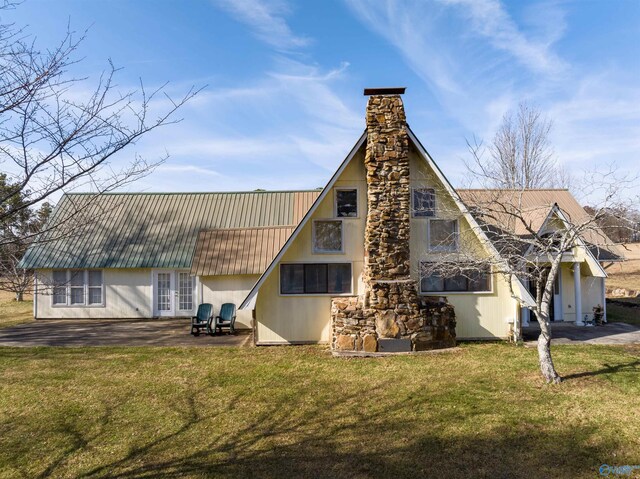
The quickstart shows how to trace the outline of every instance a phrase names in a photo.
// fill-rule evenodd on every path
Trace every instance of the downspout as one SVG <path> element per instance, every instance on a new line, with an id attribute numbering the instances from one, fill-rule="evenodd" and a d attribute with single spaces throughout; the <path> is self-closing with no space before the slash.
<path id="1" fill-rule="evenodd" d="M 603 323 L 607 323 L 606 302 L 606 279 L 604 276 L 602 279 L 601 277 L 602 291 L 602 301 Z"/>
<path id="2" fill-rule="evenodd" d="M 37 270 L 35 270 L 34 273 L 34 287 L 33 306 L 33 310 L 34 320 L 38 320 L 37 315 L 38 308 L 37 310 L 38 302 L 38 287 Z"/>

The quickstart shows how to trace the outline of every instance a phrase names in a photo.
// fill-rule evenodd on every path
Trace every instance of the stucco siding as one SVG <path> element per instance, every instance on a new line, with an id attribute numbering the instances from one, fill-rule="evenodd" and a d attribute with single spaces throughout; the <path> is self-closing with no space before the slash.
<path id="1" fill-rule="evenodd" d="M 467 294 L 451 294 L 447 296 L 449 303 L 454 306 L 456 317 L 456 334 L 458 339 L 482 339 L 505 338 L 509 336 L 510 330 L 510 325 L 516 317 L 518 305 L 515 299 L 510 296 L 509 286 L 501 275 L 492 276 L 493 293 Z"/>
<path id="2" fill-rule="evenodd" d="M 326 196 L 285 253 L 280 263 L 299 262 L 351 262 L 353 274 L 353 294 L 363 294 L 362 274 L 364 266 L 364 232 L 366 220 L 366 184 L 362 149 L 354 157 L 337 181 L 332 192 Z M 294 342 L 329 342 L 331 335 L 330 312 L 330 295 L 289 296 L 279 294 L 279 266 L 277 266 L 264 281 L 256 300 L 257 344 L 272 344 Z M 501 338 L 509 336 L 509 322 L 515 319 L 517 303 L 511 298 L 508 286 L 502 276 L 495 276 L 491 293 L 450 294 L 447 299 L 455 306 L 457 321 L 457 334 L 459 338 Z M 312 224 L 314 219 L 334 218 L 334 190 L 342 187 L 358 187 L 358 218 L 344 219 L 344 254 L 314 254 L 312 248 Z M 438 183 L 435 175 L 418 155 L 414 148 L 410 152 L 412 187 L 436 187 L 438 218 L 459 218 L 461 237 L 472 237 L 464 246 L 480 254 L 487 254 L 460 213 L 452 199 L 445 194 L 443 185 Z M 431 254 L 427 247 L 427 218 L 411 218 L 411 274 L 416 280 L 420 277 L 419 262 L 426 259 L 437 259 L 437 255 Z"/>
<path id="3" fill-rule="evenodd" d="M 360 150 L 338 178 L 334 188 L 323 200 L 284 255 L 280 263 L 347 262 L 352 264 L 352 294 L 361 294 L 363 285 L 362 276 L 364 252 L 363 240 L 366 217 L 366 186 L 363 156 L 363 150 Z M 328 342 L 331 336 L 330 321 L 330 299 L 335 294 L 317 295 L 280 295 L 279 264 L 266 279 L 261 288 L 256 301 L 257 339 L 258 344 L 272 344 L 293 342 Z M 358 218 L 343 218 L 343 254 L 318 254 L 313 252 L 312 243 L 312 228 L 313 220 L 334 218 L 334 190 L 347 187 L 356 187 L 358 191 Z"/>
<path id="4" fill-rule="evenodd" d="M 604 278 L 589 276 L 581 276 L 582 298 L 582 311 L 583 321 L 586 314 L 589 319 L 593 319 L 593 308 L 599 304 L 602 305 L 602 282 Z"/>
<path id="5" fill-rule="evenodd" d="M 603 293 L 602 289 L 605 278 L 596 277 L 585 274 L 581 274 L 581 298 L 582 320 L 584 320 L 584 316 L 593 317 L 593 307 L 603 303 Z M 573 268 L 573 263 L 563 263 L 561 267 L 561 282 L 563 309 L 563 320 L 567 322 L 576 322 L 575 286 Z M 581 262 L 581 272 L 587 272 L 586 262 Z"/>
<path id="6" fill-rule="evenodd" d="M 436 294 L 435 296 L 445 296 L 455 309 L 457 323 L 456 330 L 457 337 L 461 339 L 478 339 L 503 338 L 509 335 L 509 321 L 513 322 L 516 315 L 517 302 L 511 297 L 508 285 L 502 276 L 494 275 L 492 279 L 492 291 L 487 293 L 453 293 Z M 435 219 L 457 219 L 459 231 L 459 248 L 481 258 L 489 255 L 446 189 L 426 162 L 425 163 L 413 148 L 410 152 L 411 188 L 434 188 L 436 197 L 436 212 Z M 429 217 L 411 217 L 411 270 L 413 278 L 420 281 L 420 261 L 442 261 L 442 253 L 430 252 L 428 245 L 428 229 Z"/>
<path id="7" fill-rule="evenodd" d="M 222 303 L 234 303 L 237 307 L 247 295 L 260 276 L 258 275 L 237 275 L 235 276 L 210 276 L 200 277 L 200 282 L 202 289 L 202 303 L 212 303 L 214 315 L 218 314 Z M 248 310 L 238 310 L 236 320 L 236 328 L 241 329 L 248 329 L 252 328 L 252 311 Z"/>
<path id="8" fill-rule="evenodd" d="M 51 283 L 51 270 L 38 270 L 38 296 L 34 309 L 35 317 L 42 319 L 105 318 L 152 318 L 151 303 L 151 269 L 103 269 L 104 296 L 104 306 L 53 306 L 51 291 L 45 286 Z"/>

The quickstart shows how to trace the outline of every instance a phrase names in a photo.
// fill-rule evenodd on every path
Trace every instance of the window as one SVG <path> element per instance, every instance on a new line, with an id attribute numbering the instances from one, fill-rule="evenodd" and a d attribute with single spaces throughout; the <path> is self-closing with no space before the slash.
<path id="1" fill-rule="evenodd" d="M 453 251 L 457 250 L 458 244 L 458 224 L 457 220 L 451 220 L 431 219 L 429 222 L 429 249 L 432 251 Z"/>
<path id="2" fill-rule="evenodd" d="M 335 212 L 336 217 L 349 217 L 353 218 L 358 216 L 357 203 L 357 189 L 335 189 Z"/>
<path id="3" fill-rule="evenodd" d="M 56 305 L 63 304 L 63 306 L 67 302 L 66 298 L 67 272 L 64 270 L 60 270 L 56 271 L 53 271 L 53 304 Z"/>
<path id="4" fill-rule="evenodd" d="M 342 253 L 342 220 L 317 220 L 313 222 L 313 253 Z"/>
<path id="5" fill-rule="evenodd" d="M 103 281 L 103 275 L 101 270 L 54 270 L 52 275 L 53 283 L 53 290 L 52 301 L 53 305 L 62 306 L 101 306 L 104 304 Z"/>
<path id="6" fill-rule="evenodd" d="M 445 276 L 441 273 L 437 272 L 432 272 L 423 274 L 420 284 L 421 292 L 426 293 L 465 292 L 491 292 L 491 276 L 490 269 L 488 266 L 481 270 L 476 268 L 467 270 L 453 276 Z M 422 266 L 425 270 L 427 263 L 423 262 Z"/>
<path id="7" fill-rule="evenodd" d="M 103 286 L 102 271 L 98 270 L 89 270 L 88 273 L 88 302 L 90 305 L 101 304 L 103 303 L 102 294 L 103 296 Z"/>
<path id="8" fill-rule="evenodd" d="M 350 263 L 309 263 L 307 264 L 281 264 L 280 269 L 280 288 L 281 294 L 346 294 L 351 293 L 352 276 Z"/>
<path id="9" fill-rule="evenodd" d="M 70 271 L 70 305 L 81 305 L 85 303 L 85 286 L 84 281 L 85 271 Z"/>
<path id="10" fill-rule="evenodd" d="M 413 217 L 435 217 L 435 190 L 431 188 L 414 188 L 412 198 L 413 208 Z"/>

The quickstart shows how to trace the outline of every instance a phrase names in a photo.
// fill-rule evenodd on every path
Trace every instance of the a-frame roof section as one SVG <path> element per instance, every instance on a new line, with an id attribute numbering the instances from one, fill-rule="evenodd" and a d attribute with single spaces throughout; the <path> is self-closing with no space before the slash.
<path id="1" fill-rule="evenodd" d="M 606 278 L 608 275 L 602 266 L 580 235 L 576 237 L 579 246 L 584 250 L 586 255 L 585 259 L 594 277 L 599 277 Z M 548 214 L 542 225 L 538 230 L 539 234 L 543 233 L 549 223 L 554 215 L 558 218 L 567 229 L 571 223 L 558 204 L 554 204 Z M 533 248 L 532 244 L 527 251 L 527 256 Z"/>
<path id="2" fill-rule="evenodd" d="M 257 294 L 262 284 L 278 263 L 288 248 L 293 242 L 303 227 L 329 192 L 346 167 L 366 140 L 366 129 L 347 157 L 327 184 L 320 195 L 296 228 L 293 233 L 265 272 L 261 276 L 240 306 L 240 309 L 246 309 L 255 305 Z M 407 124 L 408 136 L 422 157 L 432 169 L 454 201 L 461 212 L 478 235 L 482 237 L 483 243 L 490 249 L 490 253 L 500 259 L 499 253 L 488 239 L 466 207 L 453 187 Z M 517 299 L 527 306 L 534 306 L 536 302 L 518 278 L 512 275 L 512 289 L 519 293 Z"/>
<path id="3" fill-rule="evenodd" d="M 503 262 L 505 271 L 509 270 L 507 262 L 502 259 L 498 251 L 486 235 L 466 206 L 458 193 L 448 180 L 426 149 L 407 124 L 408 136 L 413 143 L 420 154 L 432 169 L 438 179 L 444 186 L 446 190 L 452 198 L 462 214 L 481 240 L 482 244 L 488 248 L 490 254 Z M 512 293 L 517 293 L 516 299 L 520 301 L 524 306 L 531 307 L 535 306 L 535 300 L 519 278 L 515 274 L 510 275 Z"/>
<path id="4" fill-rule="evenodd" d="M 258 292 L 263 283 L 279 262 L 289 247 L 294 241 L 304 226 L 330 191 L 339 177 L 365 142 L 367 134 L 365 130 L 347 156 L 340 166 L 331 178 L 309 210 L 299 223 L 291 235 L 266 270 L 260 277 L 247 296 L 240 305 L 239 309 L 245 309 L 254 307 Z"/>

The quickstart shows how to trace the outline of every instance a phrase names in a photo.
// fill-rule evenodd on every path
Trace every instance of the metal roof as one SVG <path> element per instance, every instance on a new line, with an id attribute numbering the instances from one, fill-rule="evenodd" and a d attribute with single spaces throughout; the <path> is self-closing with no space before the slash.
<path id="1" fill-rule="evenodd" d="M 319 190 L 307 191 L 270 191 L 207 193 L 115 193 L 99 195 L 83 194 L 66 194 L 57 205 L 51 220 L 54 224 L 78 224 L 77 230 L 60 236 L 55 230 L 47 233 L 27 251 L 20 266 L 27 269 L 44 268 L 191 268 L 199 231 L 205 229 L 248 228 L 296 225 L 320 194 Z"/>
<path id="2" fill-rule="evenodd" d="M 489 206 L 489 210 L 494 214 L 494 218 L 483 218 L 490 223 L 501 228 L 512 223 L 515 234 L 524 235 L 530 234 L 521 222 L 514 222 L 512 217 L 508 214 L 500 215 L 495 205 L 513 205 L 521 211 L 523 219 L 529 224 L 532 230 L 539 231 L 555 203 L 570 222 L 577 224 L 588 221 L 591 217 L 577 201 L 573 195 L 566 189 L 457 189 L 458 193 L 473 213 L 473 207 L 478 206 L 481 213 L 483 205 Z M 597 258 L 603 261 L 621 257 L 619 250 L 601 229 L 595 225 L 593 227 L 585 230 L 582 235 L 582 239 L 587 243 Z"/>
<path id="3" fill-rule="evenodd" d="M 201 276 L 234 275 L 247 274 L 262 274 L 280 250 L 295 229 L 295 225 L 285 226 L 204 230 L 199 232 L 193 261 L 190 273 Z"/>

